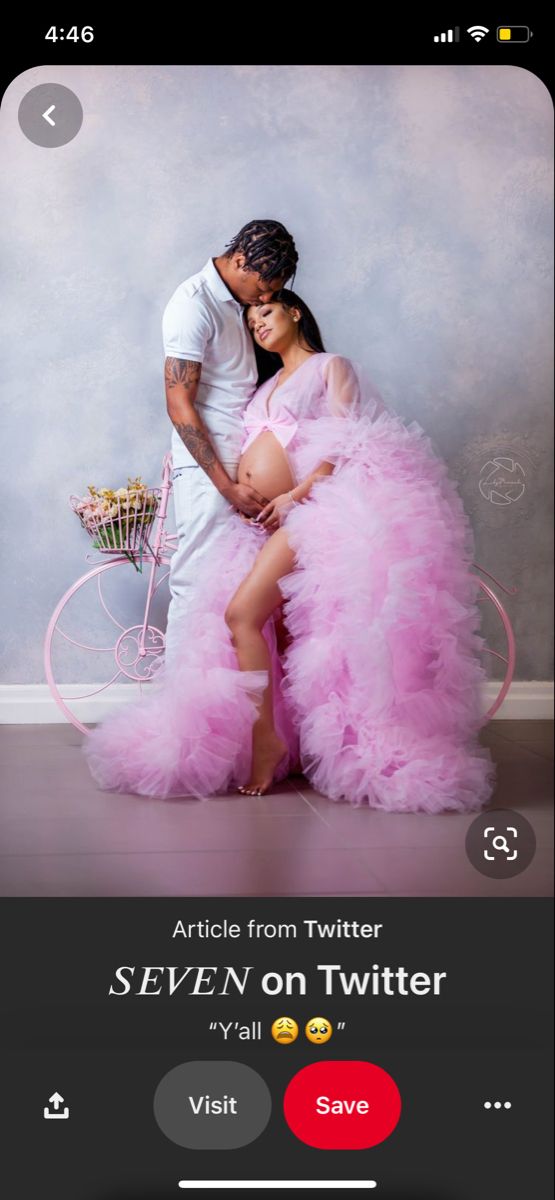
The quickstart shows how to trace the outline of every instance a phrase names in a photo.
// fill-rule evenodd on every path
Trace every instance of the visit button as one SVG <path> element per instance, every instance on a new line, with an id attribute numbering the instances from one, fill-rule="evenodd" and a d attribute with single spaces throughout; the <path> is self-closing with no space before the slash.
<path id="1" fill-rule="evenodd" d="M 359 1060 L 340 1061 L 331 1060 L 312 1064 L 299 1071 L 288 1084 L 284 1099 L 284 1114 L 288 1125 L 298 1139 L 314 1148 L 338 1150 L 366 1149 L 378 1144 L 390 1136 L 399 1121 L 401 1110 L 401 1098 L 396 1083 L 387 1072 L 375 1064 Z"/>
<path id="2" fill-rule="evenodd" d="M 166 1073 L 159 1083 L 154 1096 L 154 1116 L 162 1132 L 177 1145 L 194 1150 L 230 1150 L 247 1145 L 259 1137 L 267 1125 L 271 1114 L 271 1097 L 266 1083 L 254 1069 L 238 1061 L 210 1061 L 183 1062 Z"/>

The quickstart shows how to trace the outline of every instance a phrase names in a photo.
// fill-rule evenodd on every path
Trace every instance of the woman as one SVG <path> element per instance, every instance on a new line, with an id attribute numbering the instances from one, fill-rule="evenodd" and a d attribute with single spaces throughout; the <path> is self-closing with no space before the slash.
<path id="1" fill-rule="evenodd" d="M 86 749 L 91 769 L 101 786 L 160 796 L 221 793 L 233 784 L 249 794 L 261 794 L 299 763 L 315 787 L 331 798 L 396 811 L 478 810 L 490 797 L 494 771 L 488 751 L 478 746 L 481 639 L 477 635 L 477 581 L 471 573 L 472 535 L 457 491 L 419 426 L 388 413 L 358 369 L 344 357 L 325 353 L 315 320 L 302 299 L 286 289 L 268 304 L 247 309 L 246 319 L 259 349 L 279 356 L 283 366 L 260 386 L 245 412 L 245 438 L 238 476 L 270 499 L 255 521 L 231 512 L 216 553 L 206 568 L 182 630 L 181 651 L 156 693 L 116 715 L 91 734 Z"/>

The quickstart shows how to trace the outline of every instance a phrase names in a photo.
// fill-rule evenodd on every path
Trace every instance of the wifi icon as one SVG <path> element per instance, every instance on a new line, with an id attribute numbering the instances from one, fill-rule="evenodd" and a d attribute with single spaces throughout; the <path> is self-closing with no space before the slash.
<path id="1" fill-rule="evenodd" d="M 466 32 L 477 42 L 480 42 L 486 35 L 490 31 L 486 27 L 480 26 L 473 26 L 468 28 Z"/>

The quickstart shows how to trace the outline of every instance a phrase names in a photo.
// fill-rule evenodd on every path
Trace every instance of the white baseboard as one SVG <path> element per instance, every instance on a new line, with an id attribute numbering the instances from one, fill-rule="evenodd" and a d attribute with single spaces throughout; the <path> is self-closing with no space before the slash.
<path id="1" fill-rule="evenodd" d="M 0 724 L 64 724 L 67 719 L 63 712 L 57 705 L 47 684 L 30 684 L 26 685 L 0 685 Z M 90 692 L 101 685 L 92 683 L 66 684 L 59 688 L 73 714 L 83 723 L 94 723 L 102 719 L 111 710 L 140 696 L 139 684 L 116 684 L 106 691 L 85 699 L 72 699 Z M 147 693 L 148 685 L 143 689 Z"/>
<path id="2" fill-rule="evenodd" d="M 57 706 L 47 684 L 31 684 L 25 685 L 0 685 L 0 724 L 43 724 L 64 723 L 66 719 L 63 713 Z M 502 706 L 495 715 L 495 719 L 516 719 L 523 720 L 554 719 L 554 683 L 549 681 L 516 681 L 512 685 Z M 108 691 L 88 699 L 76 701 L 71 709 L 83 723 L 99 721 L 111 709 L 139 696 L 139 685 L 115 685 Z M 68 685 L 63 688 L 64 697 L 73 697 L 94 690 L 95 684 Z M 484 713 L 491 706 L 497 690 L 494 684 L 487 684 L 484 693 Z"/>

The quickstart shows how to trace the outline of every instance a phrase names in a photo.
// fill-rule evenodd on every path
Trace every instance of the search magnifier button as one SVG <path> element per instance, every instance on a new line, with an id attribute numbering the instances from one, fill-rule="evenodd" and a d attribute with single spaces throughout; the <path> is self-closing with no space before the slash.
<path id="1" fill-rule="evenodd" d="M 536 851 L 536 836 L 530 823 L 520 813 L 510 810 L 491 810 L 476 818 L 471 824 L 467 832 L 465 845 L 467 855 L 472 865 L 481 873 L 495 879 L 506 879 L 522 873 L 531 863 Z"/>

